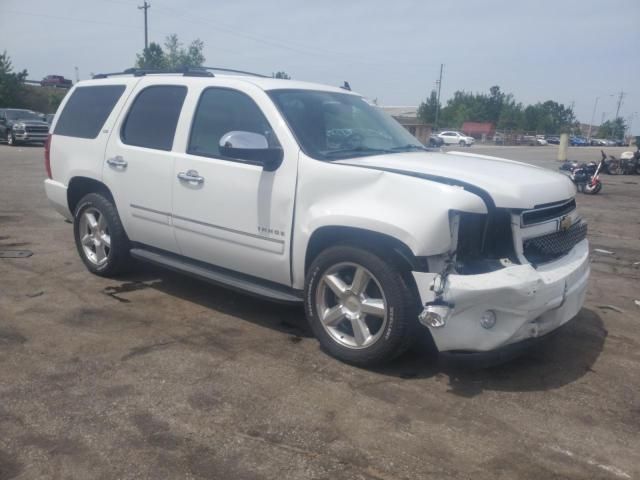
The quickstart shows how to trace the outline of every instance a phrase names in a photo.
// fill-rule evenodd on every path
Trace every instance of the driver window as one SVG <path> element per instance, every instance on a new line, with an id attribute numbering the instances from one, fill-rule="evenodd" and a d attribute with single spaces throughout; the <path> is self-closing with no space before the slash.
<path id="1" fill-rule="evenodd" d="M 250 97 L 238 91 L 224 88 L 208 88 L 201 95 L 193 121 L 187 153 L 204 156 L 224 158 L 219 151 L 219 142 L 222 136 L 231 131 L 244 131 L 265 135 L 270 147 L 279 146 L 274 133 L 260 109 Z"/>

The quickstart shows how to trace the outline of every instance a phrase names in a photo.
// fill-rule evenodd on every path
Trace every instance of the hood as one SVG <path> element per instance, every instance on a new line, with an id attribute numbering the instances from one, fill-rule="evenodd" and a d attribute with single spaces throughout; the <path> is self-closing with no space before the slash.
<path id="1" fill-rule="evenodd" d="M 567 176 L 539 167 L 505 159 L 463 152 L 407 152 L 402 153 L 355 158 L 337 161 L 336 163 L 388 171 L 414 176 L 424 176 L 425 179 L 440 182 L 465 185 L 476 188 L 467 188 L 483 197 L 487 202 L 485 191 L 497 208 L 529 209 L 539 205 L 565 200 L 575 196 L 575 187 Z"/>
<path id="2" fill-rule="evenodd" d="M 27 119 L 17 119 L 9 121 L 12 124 L 24 124 L 28 126 L 48 126 L 47 122 L 39 120 Z"/>

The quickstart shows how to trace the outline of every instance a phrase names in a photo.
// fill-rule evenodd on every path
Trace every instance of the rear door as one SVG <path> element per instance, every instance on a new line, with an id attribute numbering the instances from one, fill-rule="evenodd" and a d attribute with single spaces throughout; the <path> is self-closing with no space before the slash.
<path id="1" fill-rule="evenodd" d="M 141 80 L 137 85 L 126 110 L 120 117 L 112 133 L 107 146 L 103 171 L 103 180 L 113 194 L 120 216 L 130 240 L 172 252 L 179 252 L 171 222 L 171 211 L 174 159 L 172 150 L 176 128 L 188 89 L 180 77 L 149 77 Z"/>
<path id="2" fill-rule="evenodd" d="M 183 254 L 192 258 L 253 276 L 289 285 L 291 281 L 289 258 L 299 148 L 265 92 L 247 82 L 234 82 L 230 80 L 216 80 L 219 86 L 208 86 L 189 98 L 185 116 L 189 118 L 191 128 L 179 129 L 187 133 L 176 159 L 172 179 L 174 185 L 173 220 L 176 235 Z M 264 171 L 260 164 L 222 156 L 218 147 L 221 137 L 232 131 L 245 131 L 265 135 L 271 146 L 281 145 L 284 151 L 284 159 L 279 168 L 272 172 Z M 198 182 L 181 181 L 180 176 L 188 172 L 202 179 Z"/>

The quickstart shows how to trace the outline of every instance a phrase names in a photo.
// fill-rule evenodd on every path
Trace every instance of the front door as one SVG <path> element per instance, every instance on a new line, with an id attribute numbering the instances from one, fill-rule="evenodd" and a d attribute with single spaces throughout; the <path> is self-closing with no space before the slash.
<path id="1" fill-rule="evenodd" d="M 173 184 L 174 156 L 171 150 L 178 121 L 187 90 L 186 86 L 173 84 L 158 84 L 158 79 L 154 77 L 154 84 L 149 86 L 143 78 L 134 92 L 135 97 L 128 112 L 122 116 L 112 133 L 106 150 L 103 180 L 113 194 L 118 211 L 130 240 L 172 252 L 179 252 L 171 223 L 171 199 Z"/>
<path id="2" fill-rule="evenodd" d="M 176 153 L 174 171 L 173 225 L 180 249 L 184 255 L 204 262 L 286 285 L 291 285 L 289 255 L 292 229 L 298 150 L 286 141 L 281 143 L 271 126 L 279 122 L 273 105 L 263 92 L 252 91 L 252 95 L 234 88 L 210 87 L 193 99 L 194 116 L 184 153 Z M 279 144 L 284 148 L 284 160 L 278 169 L 272 172 L 264 171 L 260 164 L 223 156 L 219 150 L 219 143 L 222 136 L 231 131 L 245 131 L 265 135 L 272 147 Z M 259 106 L 256 100 L 267 107 L 267 111 Z"/>

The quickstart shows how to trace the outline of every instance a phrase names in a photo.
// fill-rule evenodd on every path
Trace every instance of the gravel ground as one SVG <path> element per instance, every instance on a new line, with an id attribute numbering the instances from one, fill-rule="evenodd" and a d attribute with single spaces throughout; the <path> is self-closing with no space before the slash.
<path id="1" fill-rule="evenodd" d="M 78 258 L 70 227 L 48 206 L 43 187 L 42 147 L 0 148 L 0 249 L 30 249 L 34 256 L 20 259 L 0 259 L 0 478 L 131 479 L 427 479 L 431 478 L 518 479 L 585 478 L 625 479 L 640 478 L 640 309 L 634 302 L 640 291 L 640 176 L 604 177 L 604 190 L 597 196 L 578 195 L 578 206 L 589 222 L 591 247 L 609 250 L 613 254 L 592 254 L 592 277 L 586 304 L 578 316 L 552 337 L 516 361 L 486 370 L 442 369 L 429 349 L 418 348 L 381 370 L 365 370 L 347 366 L 323 354 L 307 329 L 302 308 L 278 306 L 147 266 L 116 280 L 89 275 Z M 555 147 L 492 147 L 477 145 L 468 151 L 504 156 L 556 169 Z M 570 156 L 578 160 L 598 160 L 598 148 L 571 149 Z"/>

